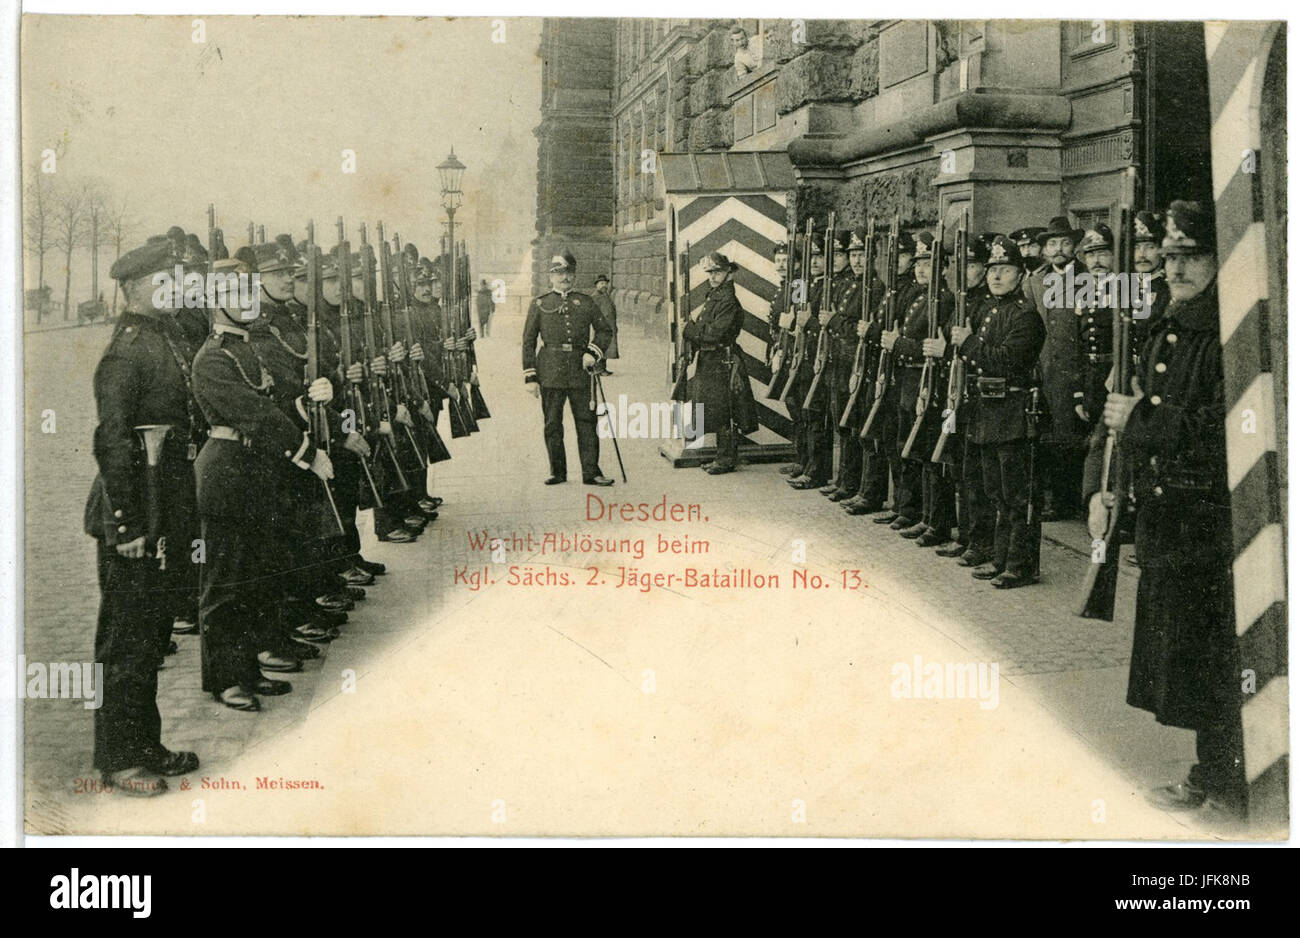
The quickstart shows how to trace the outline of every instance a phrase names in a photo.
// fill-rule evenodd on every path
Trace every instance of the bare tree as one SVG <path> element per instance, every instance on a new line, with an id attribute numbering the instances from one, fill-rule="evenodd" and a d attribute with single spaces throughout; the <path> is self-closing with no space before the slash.
<path id="1" fill-rule="evenodd" d="M 64 311 L 63 318 L 67 321 L 70 311 L 70 291 L 72 271 L 72 258 L 75 251 L 87 243 L 88 237 L 89 208 L 92 194 L 87 183 L 62 183 L 56 186 L 53 202 L 53 234 L 52 245 L 63 253 L 65 265 Z"/>
<path id="2" fill-rule="evenodd" d="M 105 234 L 103 226 L 105 215 L 109 212 L 110 199 L 107 193 L 107 188 L 100 180 L 91 180 L 86 183 L 86 210 L 88 217 L 88 233 L 92 272 L 91 302 L 94 315 L 98 315 L 100 298 L 99 285 L 99 246 Z"/>
<path id="3" fill-rule="evenodd" d="M 36 162 L 30 172 L 24 192 L 24 241 L 27 252 L 36 256 L 38 268 L 37 307 L 37 322 L 39 323 L 45 310 L 44 290 L 46 286 L 44 278 L 45 256 L 52 246 L 52 187 L 50 177 L 41 170 L 40 162 Z"/>
<path id="4" fill-rule="evenodd" d="M 109 205 L 105 210 L 101 225 L 101 229 L 106 241 L 112 243 L 114 262 L 121 256 L 124 239 L 130 236 L 136 226 L 128 217 L 128 199 L 124 196 Z M 118 284 L 114 282 L 111 316 L 116 318 L 119 288 Z"/>

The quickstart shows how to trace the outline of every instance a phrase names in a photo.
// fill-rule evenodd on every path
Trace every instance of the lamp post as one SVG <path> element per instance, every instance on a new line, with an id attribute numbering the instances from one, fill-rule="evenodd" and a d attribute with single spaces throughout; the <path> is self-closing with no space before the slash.
<path id="1" fill-rule="evenodd" d="M 448 295 L 454 303 L 457 291 L 455 264 L 455 246 L 454 213 L 463 203 L 463 192 L 461 188 L 461 180 L 466 168 L 456 157 L 453 146 L 446 160 L 437 167 L 440 178 L 442 203 L 448 214 L 448 232 L 447 241 L 450 253 L 449 266 L 449 277 L 450 281 Z"/>

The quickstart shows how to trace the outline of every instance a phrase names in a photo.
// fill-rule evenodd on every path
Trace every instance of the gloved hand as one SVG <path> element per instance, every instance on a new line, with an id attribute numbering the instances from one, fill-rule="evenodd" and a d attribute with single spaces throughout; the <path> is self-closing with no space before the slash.
<path id="1" fill-rule="evenodd" d="M 334 478 L 334 473 L 331 459 L 327 453 L 322 449 L 316 449 L 309 470 L 323 480 L 328 480 Z"/>
<path id="2" fill-rule="evenodd" d="M 584 353 L 582 359 L 583 369 L 590 371 L 596 366 L 596 359 L 591 353 Z"/>
<path id="3" fill-rule="evenodd" d="M 443 339 L 442 347 L 446 351 L 454 351 L 456 347 L 455 340 L 449 336 Z"/>
<path id="4" fill-rule="evenodd" d="M 418 362 L 424 360 L 424 355 L 421 344 L 418 342 L 413 342 L 410 351 L 410 357 L 412 361 Z"/>
<path id="5" fill-rule="evenodd" d="M 354 432 L 348 434 L 343 444 L 346 449 L 364 459 L 369 458 L 371 451 L 369 444 L 361 434 Z"/>
<path id="6" fill-rule="evenodd" d="M 795 314 L 791 311 L 787 311 L 780 314 L 778 322 L 779 328 L 784 330 L 788 330 L 793 326 L 795 319 Z"/>
<path id="7" fill-rule="evenodd" d="M 943 337 L 932 338 L 928 338 L 922 341 L 922 349 L 923 355 L 930 358 L 941 359 L 944 355 L 946 350 L 947 344 Z"/>
<path id="8" fill-rule="evenodd" d="M 529 382 L 526 386 L 530 394 L 534 397 L 540 399 L 540 386 L 535 382 Z"/>
<path id="9" fill-rule="evenodd" d="M 393 343 L 388 354 L 388 360 L 395 364 L 405 360 L 406 356 L 406 350 L 402 342 L 398 341 Z"/>
<path id="10" fill-rule="evenodd" d="M 387 374 L 387 360 L 382 356 L 376 356 L 370 361 L 371 372 L 382 377 Z"/>
<path id="11" fill-rule="evenodd" d="M 308 398 L 314 403 L 324 404 L 329 402 L 333 399 L 334 390 L 331 382 L 326 378 L 321 377 L 313 380 L 308 387 L 307 392 Z"/>
<path id="12" fill-rule="evenodd" d="M 391 422 L 384 420 L 378 424 L 378 432 L 382 435 L 389 436 L 393 436 L 393 430 Z"/>
<path id="13" fill-rule="evenodd" d="M 426 400 L 421 403 L 419 411 L 422 416 L 431 423 L 436 421 L 435 415 L 429 402 Z"/>
<path id="14" fill-rule="evenodd" d="M 364 369 L 361 363 L 355 362 L 346 368 L 346 377 L 349 382 L 354 383 L 360 383 L 364 378 Z"/>
<path id="15" fill-rule="evenodd" d="M 407 407 L 404 404 L 398 403 L 393 419 L 397 422 L 407 426 L 413 426 L 413 421 Z"/>

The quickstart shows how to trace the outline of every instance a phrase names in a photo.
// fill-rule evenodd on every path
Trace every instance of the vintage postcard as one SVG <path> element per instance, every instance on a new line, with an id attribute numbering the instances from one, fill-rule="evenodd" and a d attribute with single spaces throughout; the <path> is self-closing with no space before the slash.
<path id="1" fill-rule="evenodd" d="M 27 834 L 886 838 L 1181 841 L 1286 839 L 1289 829 L 1286 543 L 1286 23 L 1257 21 L 119 16 L 27 14 L 21 22 L 23 593 L 16 691 L 23 718 L 23 818 Z"/>

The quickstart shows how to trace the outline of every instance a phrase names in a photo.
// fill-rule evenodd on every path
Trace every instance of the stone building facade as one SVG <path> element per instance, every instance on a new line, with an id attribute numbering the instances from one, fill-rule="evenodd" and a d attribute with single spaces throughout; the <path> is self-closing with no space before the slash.
<path id="1" fill-rule="evenodd" d="M 1176 197 L 1209 197 L 1208 114 L 1202 24 L 1045 21 L 954 21 L 547 19 L 543 27 L 544 82 L 538 177 L 538 265 L 560 245 L 572 246 L 582 262 L 580 285 L 599 273 L 611 273 L 620 310 L 662 323 L 666 314 L 666 200 L 661 155 L 723 151 L 783 151 L 792 160 L 798 182 L 790 200 L 800 218 L 823 218 L 832 208 L 845 226 L 900 213 L 906 227 L 921 228 L 969 209 L 976 230 L 1009 230 L 1068 212 L 1079 225 L 1113 218 L 1120 203 L 1161 205 Z M 738 24 L 748 32 L 748 67 L 738 66 L 730 33 Z M 545 287 L 540 265 L 535 286 Z"/>

